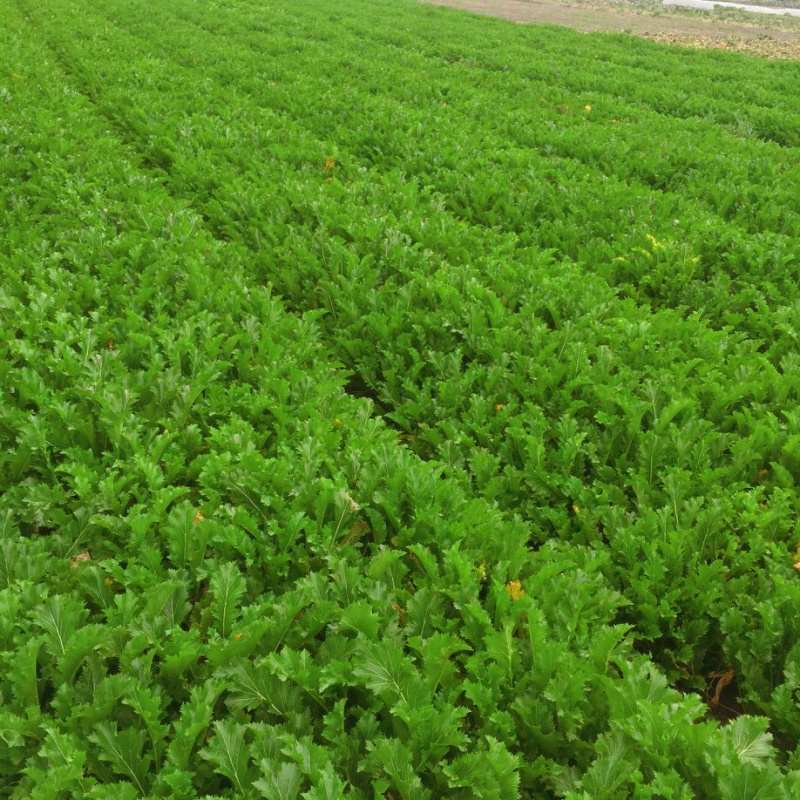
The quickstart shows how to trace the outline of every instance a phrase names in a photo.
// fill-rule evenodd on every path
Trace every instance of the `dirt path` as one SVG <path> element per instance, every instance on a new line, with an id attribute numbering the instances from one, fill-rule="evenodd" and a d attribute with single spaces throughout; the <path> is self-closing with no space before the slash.
<path id="1" fill-rule="evenodd" d="M 754 5 L 743 3 L 712 0 L 663 0 L 663 6 L 675 6 L 685 8 L 691 8 L 713 12 L 716 7 L 725 8 L 731 8 L 757 14 L 800 17 L 800 9 L 788 7 L 775 7 L 764 5 Z"/>
<path id="2" fill-rule="evenodd" d="M 622 5 L 577 3 L 565 3 L 558 0 L 421 0 L 433 4 L 453 7 L 523 23 L 535 23 L 560 25 L 586 32 L 613 32 L 626 33 L 671 44 L 747 52 L 771 58 L 800 59 L 800 28 L 777 28 L 770 25 L 722 19 L 716 17 L 627 8 Z"/>

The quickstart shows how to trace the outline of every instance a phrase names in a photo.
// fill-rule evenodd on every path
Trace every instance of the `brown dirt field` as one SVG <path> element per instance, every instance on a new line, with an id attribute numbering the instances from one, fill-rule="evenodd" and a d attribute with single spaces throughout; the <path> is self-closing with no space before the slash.
<path id="1" fill-rule="evenodd" d="M 522 23 L 556 24 L 585 32 L 610 32 L 625 33 L 669 44 L 745 52 L 770 58 L 785 59 L 800 59 L 800 28 L 776 28 L 771 18 L 760 25 L 755 22 L 721 19 L 710 15 L 706 16 L 628 8 L 622 5 L 578 3 L 564 3 L 557 0 L 421 0 L 432 4 L 452 7 Z"/>

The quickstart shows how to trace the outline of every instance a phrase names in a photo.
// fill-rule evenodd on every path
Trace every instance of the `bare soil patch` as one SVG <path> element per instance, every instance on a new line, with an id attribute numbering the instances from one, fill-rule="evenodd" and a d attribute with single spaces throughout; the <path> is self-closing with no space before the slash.
<path id="1" fill-rule="evenodd" d="M 755 15 L 748 15 L 746 20 L 724 18 L 716 14 L 686 13 L 608 3 L 565 3 L 558 0 L 421 0 L 436 5 L 448 6 L 523 23 L 555 24 L 586 32 L 610 32 L 625 33 L 669 44 L 736 51 L 777 59 L 800 59 L 800 27 L 788 27 L 782 19 L 777 26 L 771 22 L 750 21 Z"/>

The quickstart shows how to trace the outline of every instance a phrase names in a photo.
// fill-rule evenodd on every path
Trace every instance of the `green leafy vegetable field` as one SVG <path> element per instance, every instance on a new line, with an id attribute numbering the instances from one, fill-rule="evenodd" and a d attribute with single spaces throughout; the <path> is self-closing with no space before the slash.
<path id="1" fill-rule="evenodd" d="M 0 0 L 0 724 L 0 799 L 29 800 L 172 798 L 547 800 L 796 800 L 800 786 L 800 64 L 665 47 L 629 38 L 513 24 L 400 0 Z"/>

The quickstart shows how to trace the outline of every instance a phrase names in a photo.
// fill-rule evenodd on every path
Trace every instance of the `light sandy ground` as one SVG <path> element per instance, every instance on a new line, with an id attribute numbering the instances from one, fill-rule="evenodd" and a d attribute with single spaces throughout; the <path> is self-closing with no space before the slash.
<path id="1" fill-rule="evenodd" d="M 703 10 L 712 11 L 717 7 L 739 9 L 750 13 L 761 14 L 800 17 L 800 9 L 785 7 L 772 7 L 761 5 L 751 5 L 733 2 L 714 2 L 714 0 L 663 0 L 663 5 L 668 6 L 676 6 Z"/>
<path id="2" fill-rule="evenodd" d="M 421 0 L 433 4 L 449 6 L 524 23 L 556 24 L 587 32 L 604 31 L 626 33 L 671 44 L 746 52 L 771 58 L 800 59 L 800 28 L 796 19 L 758 17 L 736 11 L 739 17 L 729 19 L 719 14 L 639 7 L 607 2 L 590 3 L 577 0 L 563 2 L 559 0 Z"/>

